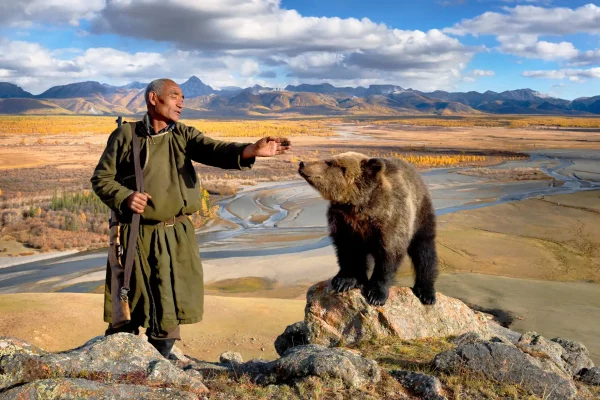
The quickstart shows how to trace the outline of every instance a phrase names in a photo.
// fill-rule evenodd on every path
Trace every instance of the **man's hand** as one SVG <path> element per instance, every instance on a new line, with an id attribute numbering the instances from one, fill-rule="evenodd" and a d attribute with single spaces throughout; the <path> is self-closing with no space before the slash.
<path id="1" fill-rule="evenodd" d="M 143 213 L 148 201 L 152 198 L 148 193 L 141 193 L 136 191 L 129 195 L 126 200 L 128 208 L 134 212 L 139 214 Z"/>
<path id="2" fill-rule="evenodd" d="M 264 137 L 255 143 L 247 146 L 243 149 L 242 158 L 263 157 L 271 157 L 277 155 L 284 154 L 291 149 L 291 142 L 286 138 Z"/>

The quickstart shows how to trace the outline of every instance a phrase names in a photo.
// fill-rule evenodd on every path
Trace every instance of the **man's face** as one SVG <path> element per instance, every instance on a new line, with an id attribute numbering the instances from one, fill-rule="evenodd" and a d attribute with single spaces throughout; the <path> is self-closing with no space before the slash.
<path id="1" fill-rule="evenodd" d="M 174 122 L 178 121 L 181 112 L 183 108 L 183 104 L 184 96 L 180 87 L 175 82 L 167 81 L 163 86 L 161 96 L 154 92 L 151 92 L 149 96 L 150 103 L 152 104 L 154 112 L 153 118 L 162 119 L 169 122 L 173 121 Z"/>

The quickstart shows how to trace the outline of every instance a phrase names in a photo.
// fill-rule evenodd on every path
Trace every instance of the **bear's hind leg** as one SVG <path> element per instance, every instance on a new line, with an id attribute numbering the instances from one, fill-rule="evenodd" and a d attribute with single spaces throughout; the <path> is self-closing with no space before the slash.
<path id="1" fill-rule="evenodd" d="M 373 273 L 367 285 L 364 290 L 363 294 L 369 304 L 376 306 L 383 306 L 387 300 L 389 293 L 389 288 L 393 282 L 397 270 L 403 259 L 403 254 L 396 254 L 384 252 L 384 254 L 374 255 L 375 263 Z"/>
<path id="2" fill-rule="evenodd" d="M 336 250 L 338 262 L 340 269 L 338 273 L 331 281 L 331 285 L 336 292 L 345 292 L 355 288 L 361 288 L 367 283 L 367 254 L 362 244 L 356 243 L 352 245 L 348 242 L 335 246 Z"/>
<path id="3" fill-rule="evenodd" d="M 419 231 L 412 240 L 407 252 L 412 260 L 416 275 L 415 282 L 413 289 L 414 294 L 418 297 L 422 304 L 428 305 L 435 304 L 436 300 L 436 295 L 434 285 L 438 272 L 438 261 L 435 243 L 435 234 L 430 228 L 426 228 Z"/>

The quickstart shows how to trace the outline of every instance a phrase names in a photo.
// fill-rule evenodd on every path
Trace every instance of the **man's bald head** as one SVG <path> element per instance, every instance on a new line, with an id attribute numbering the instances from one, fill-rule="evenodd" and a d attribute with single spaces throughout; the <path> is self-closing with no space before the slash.
<path id="1" fill-rule="evenodd" d="M 145 101 L 147 106 L 150 104 L 149 100 L 150 92 L 154 92 L 161 97 L 165 84 L 170 84 L 178 86 L 173 80 L 165 78 L 160 79 L 156 79 L 149 83 L 145 91 Z"/>

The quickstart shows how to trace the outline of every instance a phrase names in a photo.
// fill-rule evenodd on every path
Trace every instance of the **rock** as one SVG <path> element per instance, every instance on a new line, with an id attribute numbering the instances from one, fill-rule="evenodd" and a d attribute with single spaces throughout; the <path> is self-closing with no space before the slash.
<path id="1" fill-rule="evenodd" d="M 589 369 L 594 367 L 594 363 L 590 358 L 588 349 L 583 344 L 579 342 L 561 338 L 555 338 L 550 340 L 559 344 L 563 349 L 561 357 L 565 364 L 565 367 L 571 376 L 576 376 L 583 368 Z"/>
<path id="2" fill-rule="evenodd" d="M 580 374 L 580 380 L 584 383 L 595 386 L 600 386 L 600 367 L 593 367 L 595 368 L 586 369 L 582 370 Z"/>
<path id="3" fill-rule="evenodd" d="M 275 349 L 280 356 L 284 354 L 286 350 L 295 346 L 308 344 L 306 325 L 303 320 L 295 323 L 288 326 L 282 334 L 278 336 L 274 344 Z"/>
<path id="4" fill-rule="evenodd" d="M 238 366 L 237 366 L 236 370 L 243 374 L 248 375 L 254 383 L 266 385 L 275 383 L 276 377 L 272 375 L 275 367 L 275 362 L 273 361 L 270 362 L 262 359 L 254 359 Z"/>
<path id="5" fill-rule="evenodd" d="M 488 321 L 488 326 L 492 334 L 498 337 L 502 337 L 506 339 L 513 344 L 516 344 L 522 335 L 522 334 L 512 330 L 504 327 L 494 321 Z"/>
<path id="6" fill-rule="evenodd" d="M 433 361 L 434 366 L 440 370 L 452 373 L 468 370 L 486 375 L 489 378 L 502 382 L 518 385 L 548 400 L 561 400 L 573 398 L 577 393 L 576 387 L 571 379 L 553 370 L 545 370 L 543 364 L 537 359 L 525 353 L 515 346 L 502 343 L 479 342 L 461 345 L 454 349 L 438 354 Z"/>
<path id="7" fill-rule="evenodd" d="M 443 396 L 441 383 L 438 378 L 425 374 L 408 371 L 399 370 L 390 371 L 390 375 L 396 379 L 403 387 L 423 400 L 446 400 L 446 396 Z"/>
<path id="8" fill-rule="evenodd" d="M 475 343 L 480 342 L 484 340 L 480 335 L 474 332 L 468 332 L 450 340 L 450 342 L 458 346 L 466 344 Z"/>
<path id="9" fill-rule="evenodd" d="M 233 365 L 237 365 L 243 363 L 243 359 L 240 353 L 228 351 L 223 353 L 220 356 L 220 363 L 225 364 Z"/>
<path id="10" fill-rule="evenodd" d="M 42 351 L 20 340 L 11 338 L 0 338 L 0 372 L 0 390 L 42 379 L 71 378 L 79 378 L 111 384 L 130 384 L 147 386 L 151 388 L 167 387 L 200 395 L 209 391 L 201 381 L 189 376 L 162 357 L 152 345 L 132 334 L 119 333 L 114 335 L 92 339 L 79 348 L 59 353 L 50 353 Z"/>
<path id="11" fill-rule="evenodd" d="M 488 339 L 490 334 L 486 318 L 480 313 L 474 312 L 461 301 L 438 293 L 436 305 L 423 305 L 408 287 L 391 287 L 387 303 L 381 307 L 374 307 L 368 304 L 357 288 L 345 293 L 337 293 L 331 289 L 330 281 L 325 281 L 312 286 L 307 293 L 307 302 L 305 314 L 308 342 L 328 346 L 347 345 L 376 337 L 391 336 L 406 340 L 434 337 L 443 337 L 471 332 L 475 332 Z"/>
<path id="12" fill-rule="evenodd" d="M 548 340 L 535 332 L 528 332 L 523 334 L 516 345 L 522 351 L 538 359 L 543 365 L 545 370 L 550 370 L 570 378 L 572 375 L 567 370 L 565 362 L 563 361 L 561 357 L 563 349 L 559 344 Z"/>
<path id="13" fill-rule="evenodd" d="M 327 348 L 323 346 L 311 344 L 312 345 L 297 346 L 288 350 L 283 357 L 273 362 L 273 372 L 277 382 L 285 382 L 310 376 L 316 376 L 324 379 L 337 378 L 341 379 L 348 387 L 357 388 L 369 383 L 377 383 L 381 378 L 380 368 L 375 361 L 364 358 L 357 352 L 340 348 Z"/>
<path id="14" fill-rule="evenodd" d="M 195 400 L 199 398 L 192 393 L 169 388 L 153 388 L 139 385 L 102 383 L 84 379 L 59 378 L 57 379 L 49 379 L 37 380 L 14 388 L 2 393 L 0 397 L 4 400 L 38 399 L 51 400 L 89 399 L 124 400 L 134 399 L 147 400 L 169 400 L 173 399 L 190 400 Z"/>

